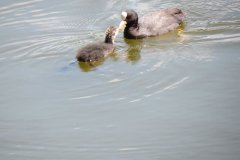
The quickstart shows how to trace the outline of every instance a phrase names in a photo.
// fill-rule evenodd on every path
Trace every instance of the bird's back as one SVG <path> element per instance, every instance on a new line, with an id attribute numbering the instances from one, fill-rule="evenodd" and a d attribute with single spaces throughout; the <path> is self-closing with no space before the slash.
<path id="1" fill-rule="evenodd" d="M 92 61 L 96 61 L 103 58 L 109 54 L 109 53 L 113 51 L 114 48 L 112 44 L 102 43 L 93 43 L 91 44 L 90 44 L 84 47 L 79 50 L 76 57 L 78 60 L 79 61 L 87 62 Z"/>
<path id="2" fill-rule="evenodd" d="M 143 33 L 148 36 L 155 36 L 163 34 L 174 30 L 175 29 L 183 22 L 184 16 L 183 12 L 179 9 L 175 8 L 170 8 L 172 9 L 166 9 L 159 11 L 150 13 L 146 15 L 139 19 L 139 32 L 142 33 Z"/>

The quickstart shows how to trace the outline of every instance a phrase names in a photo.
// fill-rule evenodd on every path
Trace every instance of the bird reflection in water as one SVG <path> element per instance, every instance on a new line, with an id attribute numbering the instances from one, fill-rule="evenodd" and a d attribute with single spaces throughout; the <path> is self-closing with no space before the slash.
<path id="1" fill-rule="evenodd" d="M 141 58 L 141 55 L 140 55 L 143 43 L 143 40 L 141 39 L 136 40 L 130 39 L 124 39 L 125 43 L 128 44 L 129 48 L 126 51 L 126 61 L 129 62 L 133 63 L 133 64 L 138 62 Z"/>

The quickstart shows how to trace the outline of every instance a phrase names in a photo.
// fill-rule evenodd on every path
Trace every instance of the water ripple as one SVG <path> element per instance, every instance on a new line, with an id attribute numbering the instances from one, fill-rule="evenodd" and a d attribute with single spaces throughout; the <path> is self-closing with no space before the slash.
<path id="1" fill-rule="evenodd" d="M 187 159 L 201 155 L 215 159 L 228 156 L 234 160 L 235 150 L 239 147 L 234 140 L 239 137 L 238 124 L 237 96 L 239 92 L 238 77 L 239 58 L 240 26 L 239 16 L 240 6 L 239 0 L 219 0 L 215 1 L 203 0 L 180 1 L 136 0 L 83 1 L 79 0 L 67 1 L 25 0 L 21 1 L 5 0 L 0 2 L 0 44 L 1 94 L 0 98 L 1 116 L 0 125 L 1 151 L 2 159 L 61 159 L 103 159 L 107 157 L 121 159 L 178 159 L 180 154 L 182 159 Z M 156 10 L 167 7 L 181 7 L 187 16 L 185 24 L 176 31 L 159 37 L 128 41 L 121 34 L 116 41 L 116 53 L 104 61 L 97 64 L 92 72 L 82 72 L 75 60 L 76 51 L 85 44 L 103 39 L 106 27 L 119 22 L 121 9 L 132 8 L 138 11 L 140 16 L 151 10 Z M 65 72 L 59 74 L 59 69 L 69 67 Z M 224 153 L 216 157 L 215 153 Z"/>

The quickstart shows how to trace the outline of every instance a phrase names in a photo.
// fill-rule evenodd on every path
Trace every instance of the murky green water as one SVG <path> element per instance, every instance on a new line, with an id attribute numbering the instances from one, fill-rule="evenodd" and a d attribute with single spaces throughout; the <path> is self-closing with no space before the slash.
<path id="1" fill-rule="evenodd" d="M 45 159 L 54 160 L 73 160 L 77 159 L 88 160 L 96 159 L 113 160 L 186 160 L 190 159 L 199 160 L 240 160 L 240 155 L 240 55 L 240 0 L 197 1 L 193 0 L 180 1 L 172 0 L 168 1 L 156 0 L 110 0 L 106 1 L 80 0 L 67 1 L 63 0 L 26 0 L 22 1 L 10 0 L 0 0 L 0 7 L 0 148 L 0 160 L 16 159 L 21 160 Z M 116 40 L 116 50 L 114 54 L 104 61 L 92 66 L 73 63 L 77 50 L 85 44 L 103 39 L 105 29 L 110 25 L 118 24 L 120 20 L 120 14 L 123 9 L 132 8 L 139 12 L 140 16 L 149 11 L 169 7 L 179 7 L 185 12 L 187 16 L 184 26 L 184 30 L 181 34 L 171 33 L 160 37 L 141 40 L 124 40 L 121 33 Z"/>

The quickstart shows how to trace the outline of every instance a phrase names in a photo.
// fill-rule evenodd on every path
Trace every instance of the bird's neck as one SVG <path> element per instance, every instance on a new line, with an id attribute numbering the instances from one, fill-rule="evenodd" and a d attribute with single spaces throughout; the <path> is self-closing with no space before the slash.
<path id="1" fill-rule="evenodd" d="M 127 22 L 126 28 L 130 28 L 130 27 L 134 28 L 138 28 L 138 18 L 134 20 L 133 21 Z"/>
<path id="2" fill-rule="evenodd" d="M 131 23 L 127 26 L 126 27 L 124 30 L 124 37 L 132 39 L 135 39 L 139 32 L 139 24 L 135 22 L 136 23 Z"/>

